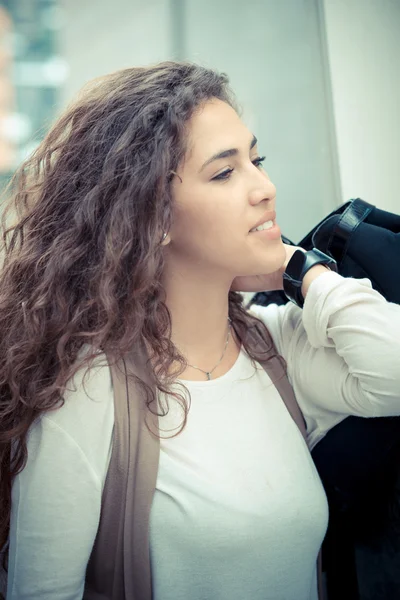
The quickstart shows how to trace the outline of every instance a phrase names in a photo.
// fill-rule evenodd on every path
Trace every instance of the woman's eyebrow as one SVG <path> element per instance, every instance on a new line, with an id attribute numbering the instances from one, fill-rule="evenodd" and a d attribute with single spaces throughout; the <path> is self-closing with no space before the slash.
<path id="1" fill-rule="evenodd" d="M 199 172 L 200 172 L 213 161 L 221 159 L 230 157 L 238 154 L 239 150 L 237 148 L 234 148 L 230 149 L 224 150 L 214 155 L 205 162 L 202 166 Z M 257 139 L 254 135 L 250 145 L 250 151 L 257 143 Z"/>

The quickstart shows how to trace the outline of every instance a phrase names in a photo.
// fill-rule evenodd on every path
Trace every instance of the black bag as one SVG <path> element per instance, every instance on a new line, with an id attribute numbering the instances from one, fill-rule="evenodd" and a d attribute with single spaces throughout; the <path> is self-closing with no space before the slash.
<path id="1" fill-rule="evenodd" d="M 371 280 L 372 286 L 391 302 L 400 304 L 400 216 L 380 209 L 358 198 L 344 204 L 319 223 L 298 245 L 309 251 L 314 246 L 337 260 L 339 273 L 346 277 L 362 278 L 366 277 Z"/>
<path id="2" fill-rule="evenodd" d="M 312 451 L 312 456 L 326 491 L 330 509 L 329 527 L 322 550 L 323 568 L 326 574 L 329 600 L 392 600 L 400 597 L 400 417 L 368 419 L 350 416 L 330 430 Z M 297 245 L 307 250 L 315 247 L 334 258 L 338 264 L 338 272 L 345 277 L 369 278 L 374 288 L 389 301 L 400 304 L 400 216 L 379 209 L 359 198 L 345 203 L 319 223 Z M 268 292 L 260 292 L 253 297 L 251 304 L 286 304 L 288 300 L 282 290 Z M 290 240 L 282 236 L 285 243 L 295 245 Z"/>

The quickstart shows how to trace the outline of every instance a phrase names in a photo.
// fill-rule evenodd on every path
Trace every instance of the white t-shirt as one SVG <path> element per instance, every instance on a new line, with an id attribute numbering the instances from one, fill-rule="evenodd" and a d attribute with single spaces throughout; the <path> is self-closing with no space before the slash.
<path id="1" fill-rule="evenodd" d="M 306 446 L 264 371 L 250 374 L 251 365 L 243 351 L 232 369 L 217 381 L 188 383 L 193 398 L 187 427 L 179 437 L 162 441 L 156 492 L 151 512 L 150 539 L 155 600 L 186 599 L 189 583 L 191 600 L 226 600 L 234 598 L 312 600 L 316 597 L 315 559 L 327 525 L 326 500 Z M 94 366 L 83 388 L 77 373 L 77 392 L 67 392 L 64 406 L 43 416 L 31 429 L 28 441 L 29 461 L 13 485 L 7 600 L 81 600 L 86 568 L 99 523 L 101 496 L 111 452 L 114 411 L 109 368 Z M 311 284 L 303 311 L 293 305 L 258 307 L 253 311 L 267 324 L 279 352 L 287 362 L 288 374 L 307 423 L 309 444 L 312 448 L 328 430 L 349 415 L 380 416 L 400 415 L 400 306 L 386 302 L 365 280 L 345 279 L 328 271 Z"/>
<path id="2" fill-rule="evenodd" d="M 234 366 L 223 376 L 213 381 L 184 382 L 191 393 L 191 406 L 186 427 L 178 437 L 162 440 L 157 486 L 150 517 L 150 541 L 154 600 L 241 600 L 248 598 L 254 600 L 317 600 L 316 559 L 327 527 L 328 511 L 326 496 L 305 441 L 272 382 L 262 367 L 254 368 L 246 352 L 242 350 Z M 172 430 L 179 425 L 182 415 L 175 402 L 166 418 L 159 421 L 163 428 Z"/>

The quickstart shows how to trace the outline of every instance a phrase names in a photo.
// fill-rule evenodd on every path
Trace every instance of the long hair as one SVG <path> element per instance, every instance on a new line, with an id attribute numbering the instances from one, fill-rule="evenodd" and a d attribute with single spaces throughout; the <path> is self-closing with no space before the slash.
<path id="1" fill-rule="evenodd" d="M 170 228 L 172 216 L 171 171 L 176 170 L 185 153 L 188 121 L 195 110 L 208 99 L 215 97 L 235 106 L 226 75 L 188 63 L 165 62 L 151 67 L 125 69 L 91 82 L 55 124 L 33 155 L 16 172 L 9 189 L 9 202 L 3 215 L 3 263 L 0 280 L 0 548 L 6 544 L 9 531 L 12 481 L 27 462 L 27 434 L 32 423 L 44 413 L 62 405 L 67 383 L 78 369 L 90 364 L 100 352 L 120 360 L 139 339 L 149 350 L 155 385 L 153 389 L 141 381 L 149 409 L 154 405 L 156 390 L 169 393 L 173 380 L 185 369 L 186 363 L 170 339 L 171 322 L 161 281 L 163 266 L 162 234 Z M 249 322 L 239 294 L 230 292 L 229 313 L 236 331 L 246 348 L 245 335 Z M 183 405 L 185 423 L 188 409 L 186 396 L 175 391 L 172 395 Z M 91 349 L 82 353 L 83 346 Z"/>

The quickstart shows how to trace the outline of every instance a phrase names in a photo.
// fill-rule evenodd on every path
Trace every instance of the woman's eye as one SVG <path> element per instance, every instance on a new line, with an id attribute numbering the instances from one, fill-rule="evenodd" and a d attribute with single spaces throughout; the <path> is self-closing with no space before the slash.
<path id="1" fill-rule="evenodd" d="M 262 157 L 258 157 L 252 161 L 255 166 L 258 167 L 262 166 L 262 164 L 265 160 L 266 157 L 264 156 Z"/>
<path id="2" fill-rule="evenodd" d="M 228 169 L 213 178 L 212 180 L 224 180 L 228 179 L 233 171 L 233 169 Z"/>
<path id="3" fill-rule="evenodd" d="M 211 179 L 214 181 L 228 180 L 234 170 L 235 169 L 229 168 L 213 178 Z M 264 156 L 262 157 L 258 157 L 251 162 L 257 167 L 260 167 L 265 159 L 266 157 Z"/>

